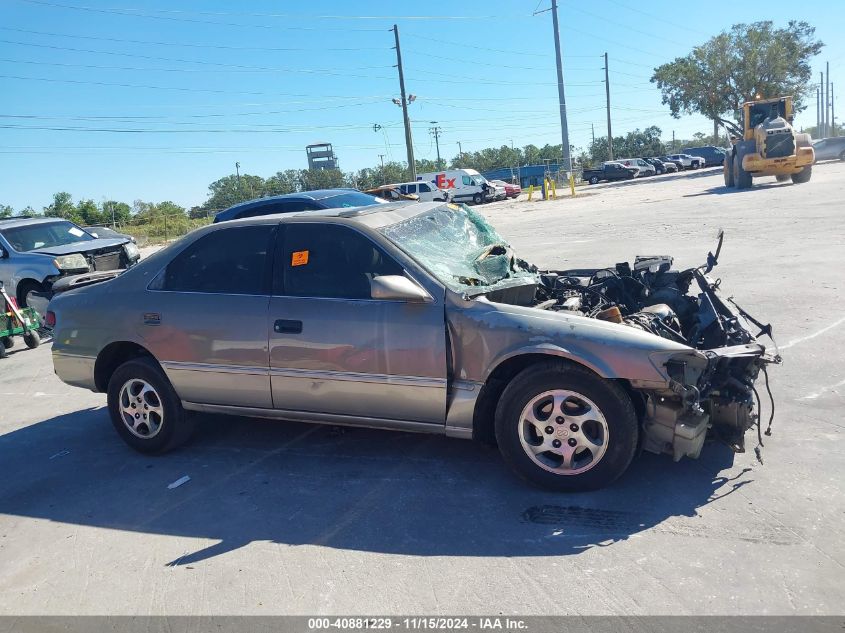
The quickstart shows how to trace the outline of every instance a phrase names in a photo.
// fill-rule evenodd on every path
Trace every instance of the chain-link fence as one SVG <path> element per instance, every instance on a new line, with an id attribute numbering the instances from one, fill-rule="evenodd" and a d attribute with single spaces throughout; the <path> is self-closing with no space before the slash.
<path id="1" fill-rule="evenodd" d="M 199 227 L 212 223 L 213 217 L 191 218 L 183 214 L 145 214 L 131 218 L 128 222 L 116 224 L 115 230 L 135 237 L 139 246 L 161 243 L 176 239 Z"/>

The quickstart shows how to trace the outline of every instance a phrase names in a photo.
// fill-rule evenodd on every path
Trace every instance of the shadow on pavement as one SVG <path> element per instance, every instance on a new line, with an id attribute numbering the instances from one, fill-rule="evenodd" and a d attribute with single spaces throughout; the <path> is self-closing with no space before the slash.
<path id="1" fill-rule="evenodd" d="M 93 527 L 218 540 L 217 544 L 161 564 L 187 565 L 229 552 L 255 541 L 426 556 L 539 556 L 572 554 L 591 547 L 608 545 L 677 517 L 695 517 L 697 509 L 751 482 L 744 471 L 729 481 L 717 474 L 733 463 L 733 454 L 721 445 L 709 444 L 698 461 L 684 460 L 674 465 L 669 457 L 644 454 L 636 458 L 628 472 L 610 488 L 587 494 L 554 494 L 526 486 L 509 474 L 495 449 L 472 442 L 435 436 L 275 422 L 205 415 L 193 442 L 167 456 L 149 457 L 133 452 L 116 436 L 104 407 L 62 415 L 0 436 L 0 513 Z M 166 486 L 187 474 L 192 480 L 172 490 Z"/>

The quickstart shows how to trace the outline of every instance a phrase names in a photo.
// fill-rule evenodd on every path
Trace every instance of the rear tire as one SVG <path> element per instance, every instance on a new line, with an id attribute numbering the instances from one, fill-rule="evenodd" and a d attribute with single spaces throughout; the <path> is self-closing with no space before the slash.
<path id="1" fill-rule="evenodd" d="M 786 182 L 791 179 L 789 174 L 777 174 L 775 177 L 777 182 Z"/>
<path id="2" fill-rule="evenodd" d="M 723 171 L 724 183 L 726 187 L 730 188 L 734 186 L 733 158 L 732 155 L 727 155 L 725 159 L 723 166 Z"/>
<path id="3" fill-rule="evenodd" d="M 812 172 L 812 166 L 808 165 L 809 166 L 804 167 L 802 171 L 798 173 L 791 175 L 792 182 L 795 184 L 801 184 L 809 182 L 811 178 Z"/>
<path id="4" fill-rule="evenodd" d="M 167 378 L 155 361 L 149 358 L 140 358 L 123 363 L 113 374 L 108 385 L 108 407 L 113 425 L 123 440 L 134 449 L 144 454 L 162 454 L 179 446 L 189 439 L 195 428 L 195 420 L 184 411 L 178 396 Z"/>
<path id="5" fill-rule="evenodd" d="M 483 200 L 483 196 L 480 194 L 475 194 L 472 199 L 474 204 L 481 204 Z"/>
<path id="6" fill-rule="evenodd" d="M 589 183 L 592 185 L 594 185 L 598 184 L 599 180 L 598 177 L 594 176 L 593 176 L 589 179 Z"/>
<path id="7" fill-rule="evenodd" d="M 7 354 L 6 347 L 1 340 L 0 343 L 0 359 L 3 359 L 7 357 Z"/>
<path id="8" fill-rule="evenodd" d="M 559 361 L 540 362 L 524 370 L 509 383 L 502 395 L 495 413 L 495 433 L 498 446 L 504 460 L 516 474 L 532 484 L 558 491 L 585 491 L 607 486 L 627 469 L 636 450 L 639 429 L 634 407 L 628 394 L 616 383 L 606 380 L 579 366 Z"/>
<path id="9" fill-rule="evenodd" d="M 735 185 L 737 189 L 749 189 L 752 185 L 752 175 L 742 167 L 742 155 L 738 153 L 733 158 L 733 168 Z"/>
<path id="10" fill-rule="evenodd" d="M 9 336 L 5 337 L 0 338 L 0 342 L 5 348 L 6 349 L 10 349 L 14 346 L 15 342 L 13 337 Z"/>
<path id="11" fill-rule="evenodd" d="M 841 154 L 840 152 L 839 159 L 841 161 L 845 161 L 845 151 L 844 150 Z"/>

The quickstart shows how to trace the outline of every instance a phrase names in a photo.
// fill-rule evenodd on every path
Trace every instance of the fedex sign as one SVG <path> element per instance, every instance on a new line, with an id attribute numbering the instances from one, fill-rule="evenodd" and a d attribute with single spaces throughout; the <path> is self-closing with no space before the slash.
<path id="1" fill-rule="evenodd" d="M 455 188 L 455 182 L 456 178 L 446 178 L 446 173 L 441 173 L 436 175 L 435 182 L 436 186 L 441 189 Z"/>

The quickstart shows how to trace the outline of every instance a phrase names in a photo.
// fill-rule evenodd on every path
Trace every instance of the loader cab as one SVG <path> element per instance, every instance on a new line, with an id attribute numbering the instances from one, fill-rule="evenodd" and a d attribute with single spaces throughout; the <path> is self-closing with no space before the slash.
<path id="1" fill-rule="evenodd" d="M 794 112 L 793 108 L 792 97 L 788 96 L 775 99 L 770 99 L 750 102 L 746 102 L 743 106 L 744 136 L 746 141 L 753 139 L 754 129 L 768 119 L 773 119 L 780 117 L 784 119 L 791 125 L 794 118 Z"/>

